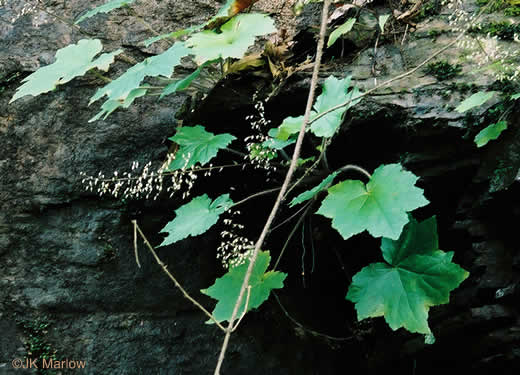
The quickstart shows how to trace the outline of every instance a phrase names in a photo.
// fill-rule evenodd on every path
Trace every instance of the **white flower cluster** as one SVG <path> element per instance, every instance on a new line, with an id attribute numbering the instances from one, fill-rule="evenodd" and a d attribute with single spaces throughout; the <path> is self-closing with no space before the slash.
<path id="1" fill-rule="evenodd" d="M 254 243 L 247 238 L 240 235 L 239 232 L 243 230 L 244 226 L 233 221 L 233 219 L 224 219 L 223 222 L 228 229 L 220 232 L 221 242 L 217 250 L 217 259 L 220 259 L 222 266 L 226 269 L 238 266 L 244 263 L 251 255 L 254 248 Z M 240 211 L 229 211 L 229 215 L 233 216 L 240 215 Z"/>
<path id="2" fill-rule="evenodd" d="M 271 122 L 270 120 L 266 119 L 264 103 L 261 101 L 256 101 L 254 107 L 258 114 L 247 115 L 245 119 L 250 123 L 251 129 L 256 133 L 245 138 L 246 146 L 249 153 L 244 157 L 245 161 L 251 163 L 254 169 L 263 169 L 269 172 L 277 170 L 269 161 L 277 156 L 276 151 L 262 145 L 263 142 L 270 138 L 262 133 L 265 133 L 268 126 Z M 253 100 L 256 98 L 256 94 L 254 95 Z"/>
<path id="3" fill-rule="evenodd" d="M 79 173 L 83 177 L 82 182 L 86 186 L 86 190 L 92 192 L 96 191 L 100 196 L 107 195 L 129 199 L 134 199 L 143 198 L 148 199 L 152 196 L 155 201 L 164 189 L 165 181 L 169 181 L 169 185 L 166 189 L 171 198 L 178 191 L 183 190 L 183 198 L 188 197 L 197 177 L 196 172 L 204 170 L 206 176 L 212 168 L 191 168 L 165 172 L 165 170 L 169 164 L 168 161 L 160 168 L 156 171 L 151 171 L 151 162 L 147 163 L 140 172 L 139 163 L 135 160 L 132 164 L 130 172 L 124 172 L 120 174 L 119 171 L 114 171 L 112 177 L 108 177 L 99 172 L 97 176 L 88 176 L 83 172 Z"/>

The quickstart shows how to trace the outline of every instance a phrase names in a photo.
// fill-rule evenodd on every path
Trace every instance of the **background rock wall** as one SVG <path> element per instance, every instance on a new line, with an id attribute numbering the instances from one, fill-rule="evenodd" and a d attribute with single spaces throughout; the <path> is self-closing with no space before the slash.
<path id="1" fill-rule="evenodd" d="M 141 252 L 142 268 L 137 268 L 133 253 L 131 219 L 137 218 L 154 244 L 160 239 L 155 233 L 172 217 L 179 201 L 133 202 L 101 198 L 82 189 L 80 171 L 92 175 L 130 168 L 131 161 L 160 165 L 169 146 L 166 139 L 174 133 L 175 115 L 185 103 L 185 95 L 171 96 L 157 104 L 154 98 L 139 99 L 130 109 L 117 111 L 105 121 L 87 123 L 99 108 L 86 106 L 100 80 L 89 74 L 38 98 L 26 97 L 7 105 L 21 79 L 41 66 L 51 63 L 56 50 L 85 37 L 100 38 L 108 51 L 124 45 L 125 53 L 138 61 L 165 48 L 160 43 L 145 50 L 137 43 L 150 36 L 149 31 L 123 10 L 86 21 L 79 31 L 49 14 L 71 21 L 91 5 L 80 1 L 54 1 L 11 22 L 15 14 L 34 2 L 13 0 L 0 9 L 0 263 L 0 374 L 24 373 L 11 368 L 12 359 L 32 354 L 56 354 L 58 359 L 87 360 L 87 374 L 210 374 L 223 337 L 215 327 L 203 325 L 205 318 L 182 297 L 143 248 Z M 508 226 L 519 218 L 517 173 L 520 161 L 518 127 L 511 127 L 499 140 L 480 150 L 471 141 L 477 130 L 453 109 L 466 94 L 460 92 L 461 84 L 472 81 L 483 89 L 495 83 L 492 74 L 475 73 L 475 66 L 468 62 L 462 75 L 443 83 L 421 71 L 360 103 L 329 151 L 329 162 L 334 168 L 350 161 L 371 170 L 382 163 L 400 161 L 421 178 L 420 183 L 432 205 L 418 213 L 422 216 L 438 215 L 442 248 L 456 252 L 456 261 L 471 272 L 471 277 L 452 295 L 451 304 L 432 309 L 430 322 L 439 342 L 426 348 L 421 339 L 401 331 L 394 333 L 379 319 L 357 325 L 352 305 L 343 300 L 350 277 L 375 255 L 352 255 L 353 251 L 372 243 L 364 236 L 346 245 L 336 237 L 329 237 L 320 218 L 313 223 L 314 236 L 329 250 L 319 254 L 316 271 L 302 285 L 299 247 L 292 248 L 294 257 L 284 259 L 283 270 L 289 272 L 287 287 L 278 294 L 287 310 L 303 327 L 288 319 L 273 298 L 256 314 L 250 314 L 233 338 L 224 374 L 326 374 L 376 372 L 389 366 L 425 374 L 439 370 L 456 369 L 486 372 L 504 368 L 515 374 L 520 354 L 518 311 L 520 257 L 514 231 Z M 368 38 L 370 48 L 349 45 L 343 59 L 337 50 L 328 53 L 323 78 L 331 73 L 341 77 L 350 73 L 363 90 L 424 60 L 433 50 L 452 41 L 458 34 L 446 32 L 433 39 L 431 30 L 447 30 L 446 13 L 437 17 L 425 20 L 403 45 L 387 41 L 378 48 L 376 78 L 373 73 L 372 39 Z M 215 131 L 223 126 L 241 133 L 248 126 L 245 115 L 253 111 L 252 93 L 270 91 L 271 81 L 247 75 L 220 83 L 185 122 L 200 123 Z M 212 303 L 196 291 L 211 284 L 220 271 L 213 253 L 218 244 L 216 228 L 203 237 L 183 242 L 160 253 L 170 270 L 208 307 Z M 209 18 L 219 6 L 216 0 L 137 2 L 136 10 L 160 33 L 198 23 Z M 275 123 L 287 116 L 302 114 L 310 72 L 302 72 L 285 81 L 279 94 L 266 104 L 267 116 Z M 313 20 L 319 13 L 319 7 L 307 10 L 295 37 L 297 51 L 312 55 L 314 47 Z M 260 1 L 258 7 L 285 15 L 277 21 L 289 29 L 288 4 Z M 262 217 L 271 200 L 266 199 L 247 208 Z M 262 175 L 243 182 L 241 175 L 230 175 L 246 187 L 264 183 Z M 115 76 L 130 66 L 119 59 L 109 72 Z M 445 56 L 456 64 L 460 50 L 454 47 Z M 308 328 L 346 339 L 338 340 L 314 335 Z M 518 105 L 510 116 L 513 124 L 518 123 Z M 270 246 L 283 238 L 281 234 L 270 239 Z M 274 175 L 273 185 L 282 177 Z"/>

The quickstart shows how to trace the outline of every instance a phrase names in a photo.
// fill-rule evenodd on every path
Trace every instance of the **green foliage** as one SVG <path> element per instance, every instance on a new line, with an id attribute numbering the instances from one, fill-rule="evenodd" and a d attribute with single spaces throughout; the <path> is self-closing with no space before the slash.
<path id="1" fill-rule="evenodd" d="M 200 74 L 205 67 L 210 64 L 216 62 L 215 60 L 207 61 L 200 66 L 193 72 L 186 77 L 182 79 L 177 80 L 166 86 L 163 90 L 160 96 L 160 99 L 175 92 L 181 91 L 186 89 Z"/>
<path id="2" fill-rule="evenodd" d="M 255 42 L 255 37 L 272 33 L 277 30 L 274 26 L 274 22 L 269 16 L 256 13 L 251 14 L 241 14 L 233 18 L 220 27 L 220 34 L 212 30 L 205 30 L 191 36 L 185 43 L 192 48 L 195 55 L 195 60 L 200 64 L 206 61 L 230 57 L 237 58 L 241 58 L 247 50 Z"/>
<path id="3" fill-rule="evenodd" d="M 329 76 L 324 82 L 321 95 L 317 98 L 310 116 L 311 120 L 320 114 L 332 108 L 349 100 L 353 100 L 348 105 L 331 112 L 320 118 L 311 124 L 310 131 L 319 137 L 332 137 L 343 121 L 343 116 L 348 109 L 358 103 L 361 99 L 355 99 L 361 94 L 356 86 L 349 91 L 351 80 L 351 75 L 341 80 L 333 76 Z M 298 133 L 303 121 L 303 116 L 297 117 L 287 117 L 279 127 L 276 138 L 283 140 L 287 140 L 290 135 Z"/>
<path id="4" fill-rule="evenodd" d="M 280 150 L 291 144 L 295 143 L 297 141 L 293 138 L 288 140 L 290 134 L 288 134 L 285 140 L 277 138 L 280 133 L 280 132 L 278 128 L 274 128 L 269 130 L 268 134 L 269 138 L 261 144 L 265 147 L 271 148 L 273 149 Z M 284 131 L 286 130 L 281 130 Z"/>
<path id="5" fill-rule="evenodd" d="M 272 149 L 272 148 L 264 146 L 263 143 L 254 143 L 249 146 L 250 153 L 249 154 L 250 159 L 255 160 L 272 160 L 276 158 L 277 156 L 277 152 Z"/>
<path id="6" fill-rule="evenodd" d="M 304 192 L 300 194 L 291 201 L 289 205 L 291 207 L 304 202 L 315 197 L 319 192 L 328 188 L 332 182 L 335 177 L 337 176 L 338 172 L 333 172 L 328 176 L 318 185 L 311 189 Z"/>
<path id="7" fill-rule="evenodd" d="M 516 34 L 520 34 L 520 24 L 516 23 L 510 23 L 506 21 L 502 21 L 500 22 L 492 22 L 474 27 L 469 30 L 470 33 L 478 34 L 482 34 L 492 36 L 497 36 L 499 39 L 513 41 Z"/>
<path id="8" fill-rule="evenodd" d="M 504 130 L 507 129 L 507 121 L 500 121 L 490 125 L 485 128 L 478 133 L 475 138 L 474 141 L 478 147 L 482 147 L 486 145 L 489 141 L 497 139 Z"/>
<path id="9" fill-rule="evenodd" d="M 184 29 L 179 30 L 172 32 L 163 34 L 152 37 L 147 39 L 142 42 L 145 47 L 149 47 L 152 44 L 156 42 L 167 38 L 171 38 L 173 39 L 178 38 L 185 35 L 190 34 L 193 32 L 200 30 L 204 25 L 199 25 L 191 27 Z"/>
<path id="10" fill-rule="evenodd" d="M 271 136 L 275 137 L 278 140 L 287 141 L 291 135 L 299 133 L 303 120 L 304 116 L 294 117 L 288 116 L 290 117 L 285 118 L 280 126 L 274 130 Z"/>
<path id="11" fill-rule="evenodd" d="M 166 246 L 191 236 L 196 236 L 205 232 L 217 222 L 220 215 L 227 210 L 233 205 L 233 201 L 229 198 L 229 194 L 224 194 L 220 196 L 213 201 L 205 194 L 204 195 L 194 198 L 188 203 L 182 206 L 175 211 L 176 215 L 175 219 L 166 224 L 160 233 L 167 233 L 167 236 L 159 246 Z"/>
<path id="12" fill-rule="evenodd" d="M 244 313 L 247 304 L 247 311 L 257 308 L 269 297 L 271 290 L 282 288 L 287 274 L 281 272 L 275 271 L 266 272 L 270 262 L 270 255 L 268 251 L 260 251 L 253 267 L 252 275 L 249 281 L 250 290 L 249 295 L 249 302 L 245 296 L 238 311 L 238 316 Z M 232 312 L 238 297 L 247 269 L 249 265 L 249 260 L 245 263 L 230 269 L 230 271 L 220 278 L 218 278 L 212 286 L 200 291 L 205 294 L 219 301 L 212 313 L 218 322 L 227 321 L 231 318 Z"/>
<path id="13" fill-rule="evenodd" d="M 484 92 L 480 91 L 472 95 L 464 100 L 455 110 L 460 113 L 467 111 L 475 107 L 480 106 L 492 98 L 495 93 L 494 91 L 488 92 Z"/>
<path id="14" fill-rule="evenodd" d="M 378 24 L 380 28 L 381 33 L 384 33 L 384 27 L 387 21 L 390 16 L 390 14 L 386 14 L 388 15 L 380 15 L 378 19 Z"/>
<path id="15" fill-rule="evenodd" d="M 186 48 L 182 42 L 178 42 L 163 53 L 156 56 L 150 57 L 128 69 L 124 74 L 97 91 L 95 95 L 91 97 L 90 104 L 107 95 L 109 102 L 110 100 L 124 102 L 133 90 L 138 89 L 144 78 L 148 76 L 161 76 L 169 78 L 172 74 L 175 66 L 179 64 L 182 57 L 186 56 L 190 53 L 190 49 Z M 98 118 L 107 112 L 105 107 L 96 117 Z"/>
<path id="16" fill-rule="evenodd" d="M 84 20 L 93 16 L 99 13 L 107 13 L 115 9 L 117 9 L 132 3 L 136 0 L 113 0 L 108 2 L 89 11 L 78 19 L 74 24 L 78 24 Z"/>
<path id="17" fill-rule="evenodd" d="M 378 167 L 367 184 L 357 180 L 348 180 L 337 184 L 328 189 L 328 195 L 322 203 L 317 213 L 332 219 L 332 226 L 346 239 L 367 229 L 373 237 L 385 237 L 393 239 L 397 239 L 401 233 L 403 227 L 409 220 L 407 213 L 408 212 L 425 205 L 429 202 L 424 198 L 422 189 L 414 186 L 418 178 L 410 172 L 404 171 L 400 164 L 389 164 Z"/>
<path id="18" fill-rule="evenodd" d="M 228 146 L 236 138 L 230 134 L 226 133 L 218 135 L 206 131 L 204 127 L 200 125 L 192 127 L 185 126 L 179 128 L 175 136 L 168 138 L 178 144 L 179 148 L 174 159 L 168 167 L 168 171 L 190 168 L 199 162 L 201 166 L 209 162 L 212 158 L 216 156 L 219 150 Z"/>
<path id="19" fill-rule="evenodd" d="M 360 99 L 355 100 L 361 94 L 356 86 L 352 90 L 348 91 L 351 81 L 351 75 L 341 80 L 333 76 L 329 76 L 325 81 L 323 85 L 323 89 L 321 94 L 317 99 L 313 107 L 314 111 L 311 116 L 311 118 L 326 111 L 335 106 L 352 99 L 348 105 L 331 112 L 312 123 L 310 129 L 312 133 L 319 137 L 332 137 L 343 121 L 343 116 L 348 109 L 359 103 Z"/>
<path id="20" fill-rule="evenodd" d="M 327 47 L 331 46 L 336 42 L 339 37 L 345 34 L 351 30 L 354 25 L 356 21 L 356 18 L 349 18 L 345 23 L 337 27 L 330 35 L 327 43 Z"/>
<path id="21" fill-rule="evenodd" d="M 10 103 L 26 95 L 32 95 L 34 96 L 51 91 L 58 85 L 68 82 L 74 78 L 83 75 L 88 71 L 94 68 L 106 71 L 113 62 L 115 56 L 122 52 L 122 50 L 117 50 L 110 53 L 105 53 L 95 59 L 93 58 L 100 53 L 102 49 L 102 44 L 100 40 L 96 39 L 93 40 L 83 39 L 76 44 L 72 44 L 57 51 L 56 56 L 56 61 L 52 64 L 41 68 L 27 77 L 23 80 L 24 84 L 18 88 Z"/>
<path id="22" fill-rule="evenodd" d="M 438 249 L 438 242 L 436 221 L 433 217 L 418 224 L 413 217 L 397 241 L 383 238 L 381 245 L 384 259 L 388 263 L 374 263 L 364 268 L 354 276 L 346 298 L 354 303 L 357 311 L 358 320 L 373 317 L 384 316 L 386 321 L 393 330 L 403 327 L 411 332 L 416 332 L 424 334 L 432 334 L 427 322 L 429 307 L 449 303 L 449 293 L 468 277 L 469 273 L 456 264 L 452 262 L 453 252 L 445 252 Z"/>
<path id="23" fill-rule="evenodd" d="M 462 66 L 459 64 L 453 65 L 446 61 L 440 61 L 428 64 L 424 71 L 427 74 L 435 76 L 437 80 L 441 81 L 444 80 L 448 80 L 453 78 L 459 74 L 462 70 Z"/>
<path id="24" fill-rule="evenodd" d="M 512 100 L 516 100 L 520 98 L 520 93 L 516 93 L 515 95 L 514 93 L 511 97 Z"/>

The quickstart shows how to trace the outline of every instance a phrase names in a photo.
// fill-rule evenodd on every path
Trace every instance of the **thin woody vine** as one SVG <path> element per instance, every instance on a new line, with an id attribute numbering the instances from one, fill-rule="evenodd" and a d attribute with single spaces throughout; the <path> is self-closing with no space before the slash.
<path id="1" fill-rule="evenodd" d="M 163 199 L 166 195 L 179 197 L 185 202 L 175 210 L 175 218 L 161 229 L 165 236 L 161 243 L 155 246 L 150 243 L 136 221 L 132 221 L 136 263 L 139 268 L 139 242 L 143 242 L 158 264 L 184 296 L 199 308 L 225 335 L 215 371 L 219 375 L 230 338 L 248 312 L 261 306 L 275 289 L 281 289 L 288 274 L 276 269 L 289 242 L 305 216 L 313 214 L 324 216 L 345 241 L 357 234 L 366 231 L 372 236 L 380 239 L 381 261 L 367 265 L 353 277 L 345 298 L 355 304 L 358 320 L 382 316 L 392 329 L 404 328 L 413 333 L 423 334 L 427 343 L 434 343 L 434 335 L 428 324 L 428 310 L 432 306 L 448 303 L 450 293 L 468 277 L 469 273 L 453 262 L 454 252 L 439 250 L 436 217 L 419 222 L 413 216 L 413 211 L 430 203 L 416 184 L 418 177 L 398 163 L 381 165 L 371 173 L 361 166 L 348 164 L 328 172 L 326 152 L 347 117 L 365 96 L 423 69 L 446 50 L 470 39 L 468 31 L 476 25 L 483 11 L 469 17 L 469 26 L 460 29 L 458 36 L 412 69 L 362 92 L 349 76 L 328 76 L 318 89 L 319 74 L 323 51 L 357 26 L 360 12 L 368 12 L 375 18 L 378 31 L 374 51 L 392 15 L 374 13 L 366 3 L 351 6 L 330 26 L 330 0 L 323 1 L 319 37 L 314 58 L 294 67 L 276 66 L 276 56 L 280 57 L 288 48 L 268 41 L 262 53 L 247 53 L 258 37 L 266 37 L 276 32 L 274 20 L 268 15 L 251 11 L 254 1 L 228 0 L 215 16 L 203 24 L 162 34 L 158 33 L 131 7 L 136 0 L 113 0 L 86 12 L 70 25 L 81 30 L 81 23 L 98 14 L 125 10 L 146 26 L 153 36 L 142 42 L 145 47 L 157 42 L 167 46 L 162 53 L 137 62 L 119 77 L 112 79 L 104 75 L 116 58 L 128 61 L 122 49 L 102 53 L 103 47 L 99 39 L 82 39 L 57 51 L 54 63 L 43 67 L 25 78 L 11 100 L 47 93 L 75 78 L 91 71 L 108 83 L 96 91 L 90 99 L 89 105 L 104 99 L 99 112 L 88 121 L 106 120 L 114 111 L 127 108 L 144 95 L 163 97 L 179 92 L 206 90 L 220 80 L 246 70 L 269 66 L 273 75 L 287 76 L 311 66 L 313 70 L 306 107 L 298 117 L 288 117 L 276 125 L 265 117 L 264 98 L 254 98 L 256 112 L 245 118 L 251 124 L 251 135 L 241 139 L 230 133 L 212 133 L 201 124 L 179 126 L 173 129 L 172 144 L 168 157 L 159 167 L 150 162 L 143 166 L 134 161 L 128 171 L 115 171 L 112 175 L 82 176 L 88 191 L 123 199 Z M 204 307 L 193 296 L 197 291 L 186 291 L 160 258 L 159 252 L 174 251 L 175 243 L 203 234 L 220 220 L 226 229 L 221 232 L 221 245 L 214 251 L 226 273 L 202 292 L 218 301 L 212 312 Z M 220 170 L 231 169 L 262 170 L 267 174 L 283 171 L 285 175 L 282 185 L 240 197 L 232 190 L 217 197 L 207 193 L 192 198 L 191 190 L 200 179 L 218 178 Z M 251 200 L 276 195 L 272 209 L 257 240 L 246 238 L 240 219 L 239 206 Z M 278 213 L 282 208 L 290 212 L 289 220 L 297 221 L 283 246 L 266 240 L 268 233 L 279 226 L 273 226 Z M 507 130 L 507 114 L 480 131 L 475 138 L 476 145 L 481 148 Z M 476 92 L 454 109 L 461 113 L 480 106 L 501 92 Z M 311 155 L 301 155 L 303 137 L 310 137 L 319 145 Z M 179 75 L 175 69 L 188 59 L 197 66 L 189 75 Z M 225 153 L 237 157 L 232 163 L 218 164 L 219 156 Z M 502 98 L 512 108 L 520 93 Z M 309 185 L 309 175 L 323 174 L 321 182 Z M 360 174 L 358 179 L 344 178 L 346 171 Z M 271 262 L 271 251 L 278 253 L 277 261 Z M 39 9 L 45 10 L 44 3 L 38 2 Z"/>

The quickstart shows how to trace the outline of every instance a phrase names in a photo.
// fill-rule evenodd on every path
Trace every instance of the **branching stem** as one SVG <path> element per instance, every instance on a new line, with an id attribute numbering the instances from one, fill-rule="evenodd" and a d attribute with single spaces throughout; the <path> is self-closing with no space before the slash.
<path id="1" fill-rule="evenodd" d="M 226 332 L 228 330 L 220 324 L 212 314 L 193 298 L 189 295 L 172 274 L 168 271 L 167 267 L 161 260 L 158 256 L 155 251 L 138 225 L 136 220 L 132 220 L 132 224 L 134 225 L 134 237 L 138 231 L 149 250 L 152 254 L 156 261 L 167 275 L 173 282 L 177 288 L 181 291 L 183 295 L 202 311 L 222 330 Z M 134 239 L 134 246 L 137 242 L 136 237 Z M 135 251 L 137 255 L 137 246 Z"/>
<path id="2" fill-rule="evenodd" d="M 302 125 L 300 129 L 290 165 L 285 178 L 284 182 L 268 218 L 253 251 L 247 271 L 237 300 L 232 312 L 226 332 L 215 370 L 213 375 L 220 375 L 220 371 L 227 349 L 232 331 L 233 324 L 236 317 L 250 279 L 256 259 L 279 208 L 283 200 L 290 183 L 291 179 L 296 168 L 305 132 L 306 127 L 309 122 L 310 114 L 318 81 L 318 77 L 321 61 L 326 31 L 328 11 L 331 0 L 324 0 L 320 30 L 315 63 L 308 96 L 307 104 Z"/>

